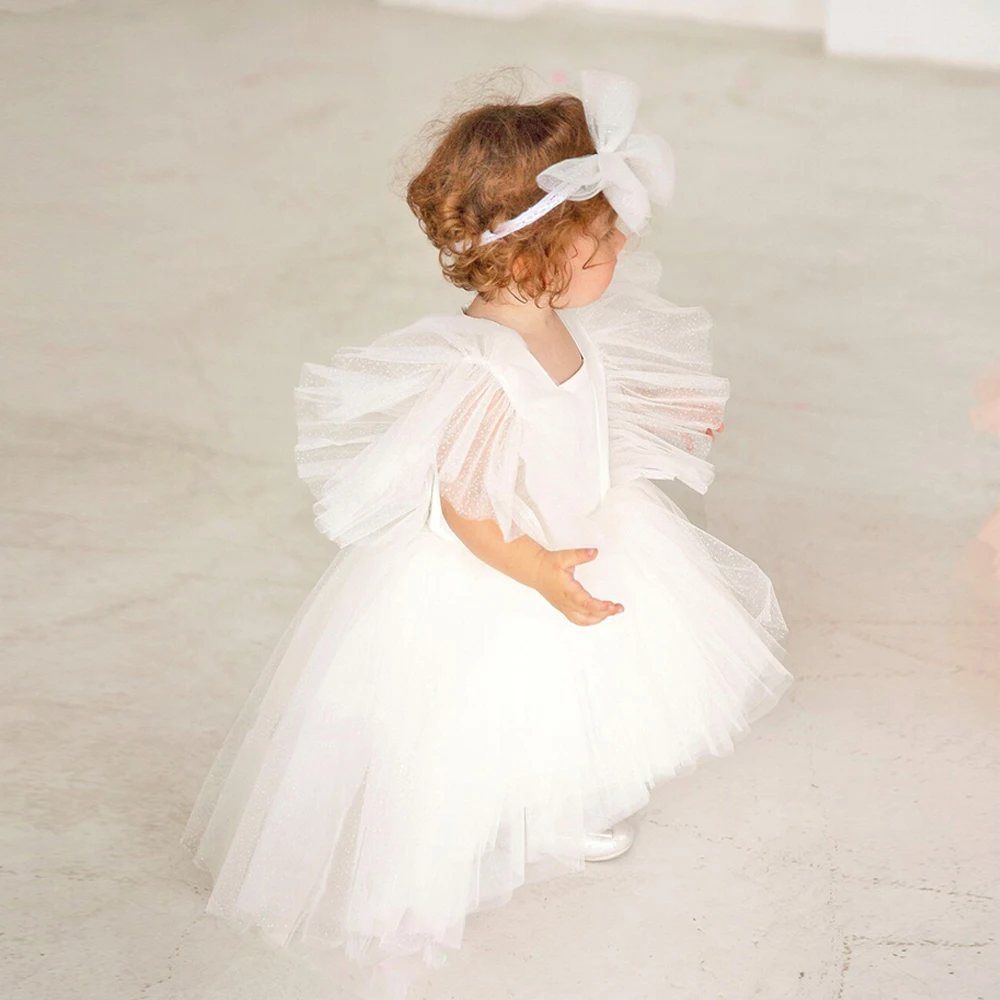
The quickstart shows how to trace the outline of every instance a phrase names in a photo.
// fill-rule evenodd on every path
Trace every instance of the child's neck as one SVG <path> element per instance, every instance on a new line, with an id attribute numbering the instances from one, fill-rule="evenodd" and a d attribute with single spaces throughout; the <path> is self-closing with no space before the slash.
<path id="1" fill-rule="evenodd" d="M 519 300 L 505 290 L 489 302 L 478 295 L 464 311 L 470 316 L 488 319 L 515 330 L 528 340 L 546 337 L 554 333 L 563 331 L 565 327 L 556 310 L 549 305 L 541 306 L 531 299 L 524 301 Z"/>

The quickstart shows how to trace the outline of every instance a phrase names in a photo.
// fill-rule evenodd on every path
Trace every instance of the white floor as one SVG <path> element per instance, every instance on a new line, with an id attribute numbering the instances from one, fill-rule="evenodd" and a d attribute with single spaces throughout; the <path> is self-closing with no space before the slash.
<path id="1" fill-rule="evenodd" d="M 680 164 L 676 202 L 644 244 L 664 255 L 667 296 L 714 312 L 717 368 L 734 386 L 704 515 L 711 531 L 757 560 L 772 577 L 792 629 L 787 660 L 797 684 L 736 752 L 657 790 L 635 848 L 617 861 L 522 891 L 506 908 L 470 919 L 465 946 L 424 993 L 435 1000 L 993 1000 L 1000 997 L 998 631 L 996 611 L 967 588 L 956 569 L 963 551 L 1000 500 L 1000 441 L 971 430 L 972 384 L 1000 361 L 1000 76 L 829 60 L 811 39 L 635 20 L 553 15 L 528 23 L 481 22 L 353 2 L 122 0 L 0 16 L 0 168 L 3 421 L 4 771 L 2 995 L 9 1000 L 314 1000 L 347 996 L 201 913 L 207 886 L 176 842 L 201 778 L 271 647 L 334 551 L 312 528 L 309 493 L 294 475 L 292 389 L 301 363 L 468 298 L 439 280 L 434 256 L 392 186 L 392 159 L 457 79 L 505 63 L 534 67 L 544 88 L 589 66 L 627 71 L 643 84 L 645 121 L 671 138 Z"/>

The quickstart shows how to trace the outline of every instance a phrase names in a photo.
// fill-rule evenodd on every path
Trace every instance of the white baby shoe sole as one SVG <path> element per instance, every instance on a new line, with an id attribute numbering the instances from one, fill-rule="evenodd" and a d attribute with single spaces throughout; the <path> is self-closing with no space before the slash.
<path id="1" fill-rule="evenodd" d="M 589 834 L 585 837 L 584 846 L 584 860 L 590 862 L 604 861 L 613 859 L 623 854 L 631 847 L 634 840 L 636 828 L 634 822 L 630 817 L 612 826 L 610 830 L 595 834 Z"/>

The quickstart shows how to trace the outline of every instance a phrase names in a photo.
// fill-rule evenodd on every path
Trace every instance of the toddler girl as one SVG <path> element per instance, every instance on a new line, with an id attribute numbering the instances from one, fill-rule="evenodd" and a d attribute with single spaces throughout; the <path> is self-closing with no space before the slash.
<path id="1" fill-rule="evenodd" d="M 793 680 L 778 660 L 785 626 L 769 580 L 754 563 L 692 524 L 650 480 L 676 479 L 703 493 L 714 475 L 705 455 L 720 424 L 729 382 L 711 373 L 706 312 L 672 305 L 657 294 L 657 260 L 622 246 L 672 193 L 672 159 L 663 140 L 635 129 L 636 85 L 612 73 L 583 73 L 582 99 L 563 93 L 540 102 L 484 105 L 455 117 L 408 188 L 408 201 L 453 284 L 477 293 L 464 310 L 425 317 L 364 347 L 339 349 L 328 366 L 306 363 L 297 393 L 299 473 L 314 491 L 316 526 L 341 548 L 289 627 L 219 754 L 183 838 L 215 882 L 207 910 L 259 931 L 278 946 L 338 950 L 386 975 L 401 995 L 414 968 L 437 967 L 461 942 L 467 914 L 505 903 L 518 886 L 621 853 L 632 838 L 627 820 L 646 804 L 653 785 L 691 770 L 701 755 L 726 755 Z"/>

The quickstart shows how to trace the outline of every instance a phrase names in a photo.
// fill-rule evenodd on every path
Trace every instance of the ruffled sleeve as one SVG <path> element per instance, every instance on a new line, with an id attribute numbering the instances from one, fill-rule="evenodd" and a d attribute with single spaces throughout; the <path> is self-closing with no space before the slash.
<path id="1" fill-rule="evenodd" d="M 704 494 L 714 477 L 714 469 L 707 457 L 713 440 L 709 432 L 719 430 L 730 388 L 728 378 L 712 375 L 709 333 L 712 319 L 702 307 L 678 307 L 657 295 L 661 267 L 655 255 L 632 251 L 620 255 L 613 282 L 598 301 L 577 311 L 580 320 L 597 346 L 606 370 L 610 477 L 612 484 L 638 478 L 661 480 L 676 479 Z"/>
<path id="2" fill-rule="evenodd" d="M 382 544 L 411 537 L 426 524 L 436 478 L 439 491 L 463 517 L 495 520 L 508 541 L 524 533 L 538 534 L 538 519 L 525 493 L 521 457 L 521 420 L 491 362 L 492 344 L 489 334 L 457 329 L 449 316 L 430 318 L 376 339 L 369 347 L 340 349 L 328 365 L 305 363 L 295 395 L 298 435 L 295 453 L 298 472 L 316 498 L 313 508 L 317 530 L 339 544 Z"/>

